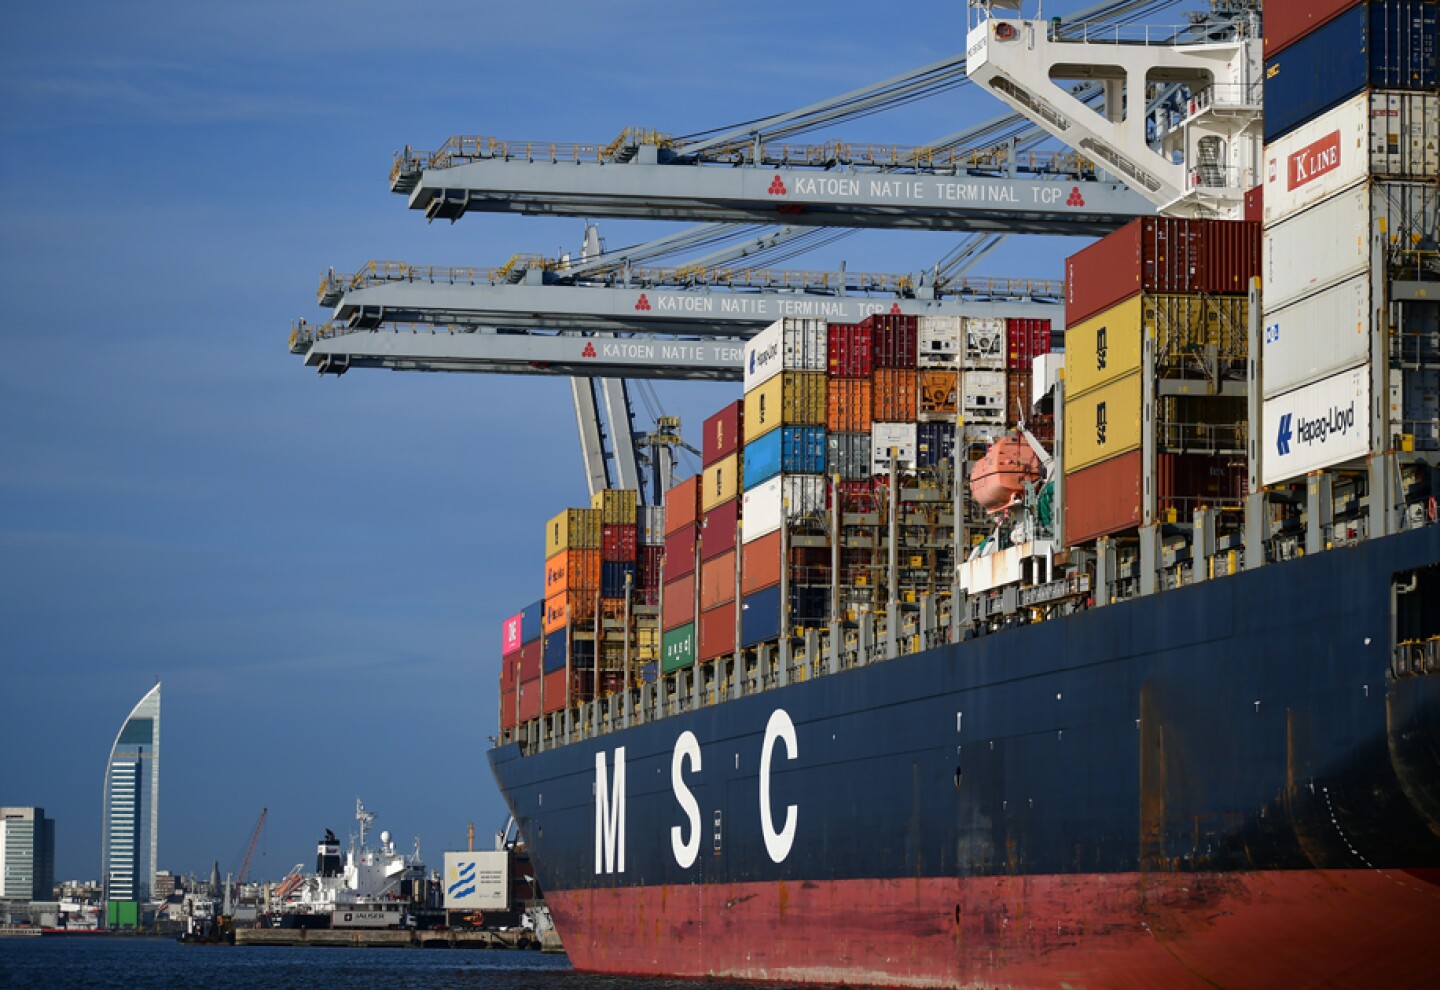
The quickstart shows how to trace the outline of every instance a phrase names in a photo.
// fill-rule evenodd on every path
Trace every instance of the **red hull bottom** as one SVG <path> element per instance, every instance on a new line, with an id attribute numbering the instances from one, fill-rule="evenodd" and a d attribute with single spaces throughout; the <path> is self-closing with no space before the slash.
<path id="1" fill-rule="evenodd" d="M 1155 876 L 1134 874 L 768 883 L 548 891 L 547 899 L 572 963 L 580 970 L 619 974 L 893 986 L 976 988 L 1137 988 L 1387 988 L 1435 987 L 1440 979 L 1440 874 L 1353 870 Z"/>

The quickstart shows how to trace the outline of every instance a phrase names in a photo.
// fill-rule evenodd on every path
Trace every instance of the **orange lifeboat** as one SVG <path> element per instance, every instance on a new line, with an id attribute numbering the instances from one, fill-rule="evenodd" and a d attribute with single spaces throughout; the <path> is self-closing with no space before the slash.
<path id="1" fill-rule="evenodd" d="M 972 497 L 992 516 L 1021 501 L 1026 482 L 1036 482 L 1042 479 L 1043 472 L 1038 455 L 1022 437 L 1010 436 L 999 440 L 989 446 L 983 458 L 972 466 L 970 476 Z"/>

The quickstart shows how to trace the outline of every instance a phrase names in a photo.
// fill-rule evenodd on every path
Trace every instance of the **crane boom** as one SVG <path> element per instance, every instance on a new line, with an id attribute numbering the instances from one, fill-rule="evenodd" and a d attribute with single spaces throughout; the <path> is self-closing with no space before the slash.
<path id="1" fill-rule="evenodd" d="M 268 808 L 262 808 L 252 834 L 243 860 L 235 882 L 237 890 L 244 882 L 253 857 L 254 852 L 263 829 L 268 813 Z"/>

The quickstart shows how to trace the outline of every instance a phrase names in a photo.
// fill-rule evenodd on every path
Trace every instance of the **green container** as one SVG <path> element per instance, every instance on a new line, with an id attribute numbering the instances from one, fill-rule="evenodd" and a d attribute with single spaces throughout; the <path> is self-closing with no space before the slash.
<path id="1" fill-rule="evenodd" d="M 664 633 L 663 640 L 663 673 L 668 674 L 678 670 L 692 666 L 696 658 L 695 625 L 691 623 Z"/>
<path id="2" fill-rule="evenodd" d="M 108 901 L 107 906 L 107 928 L 137 928 L 139 924 L 139 906 L 137 902 L 131 901 Z"/>

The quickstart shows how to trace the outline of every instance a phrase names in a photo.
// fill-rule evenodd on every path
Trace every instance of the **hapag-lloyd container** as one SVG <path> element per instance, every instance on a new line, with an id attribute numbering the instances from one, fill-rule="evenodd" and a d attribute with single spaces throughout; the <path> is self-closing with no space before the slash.
<path id="1" fill-rule="evenodd" d="M 1291 480 L 1311 472 L 1365 457 L 1370 449 L 1370 370 L 1368 366 L 1347 371 L 1264 401 L 1262 416 L 1262 484 L 1269 485 Z"/>
<path id="2" fill-rule="evenodd" d="M 814 475 L 781 475 L 753 489 L 746 490 L 742 499 L 742 539 L 747 544 L 779 529 L 782 518 L 788 521 L 807 514 L 823 513 L 827 507 L 826 478 Z"/>
<path id="3" fill-rule="evenodd" d="M 744 391 L 748 393 L 782 371 L 826 371 L 827 329 L 825 321 L 816 319 L 784 318 L 773 323 L 745 343 Z"/>
<path id="4" fill-rule="evenodd" d="M 844 432 L 868 432 L 872 422 L 873 385 L 869 379 L 830 379 L 827 383 L 827 407 L 826 428 L 831 431 Z"/>
<path id="5" fill-rule="evenodd" d="M 1265 398 L 1269 398 L 1367 362 L 1370 357 L 1370 331 L 1373 324 L 1370 276 L 1363 274 L 1278 309 L 1267 310 L 1264 322 L 1262 371 Z"/>
<path id="6" fill-rule="evenodd" d="M 1141 291 L 1154 294 L 1247 294 L 1251 277 L 1260 274 L 1260 227 L 1243 221 L 1200 220 L 1148 217 L 1135 221 L 1066 259 L 1066 326 L 1078 324 Z"/>
<path id="7" fill-rule="evenodd" d="M 827 376 L 832 379 L 847 379 L 851 378 L 868 379 L 873 371 L 873 335 L 870 327 L 863 324 L 829 324 L 827 328 L 828 343 L 827 356 Z"/>
<path id="8" fill-rule="evenodd" d="M 704 421 L 702 447 L 703 466 L 707 467 L 736 452 L 739 446 L 742 434 L 741 430 L 744 405 L 741 399 L 727 405 Z"/>
<path id="9" fill-rule="evenodd" d="M 917 423 L 876 422 L 872 428 L 872 458 L 871 475 L 888 475 L 891 469 L 892 457 L 905 465 L 915 465 L 917 451 L 918 433 Z"/>
<path id="10" fill-rule="evenodd" d="M 699 514 L 699 490 L 702 476 L 694 476 L 675 485 L 664 495 L 664 535 L 668 538 L 679 530 L 696 522 Z"/>
<path id="11" fill-rule="evenodd" d="M 781 427 L 744 446 L 744 475 L 746 488 L 760 485 L 781 473 L 824 473 L 826 469 L 826 429 L 819 427 Z"/>
<path id="12" fill-rule="evenodd" d="M 1373 175 L 1397 178 L 1424 178 L 1439 175 L 1440 153 L 1436 146 L 1440 133 L 1440 97 L 1435 94 L 1364 92 L 1287 134 L 1265 148 L 1266 176 L 1262 210 L 1266 226 L 1273 225 Z"/>
<path id="13" fill-rule="evenodd" d="M 919 318 L 918 330 L 919 336 L 918 364 L 920 368 L 955 369 L 959 367 L 963 336 L 963 317 L 924 316 Z"/>
<path id="14" fill-rule="evenodd" d="M 735 548 L 737 525 L 741 503 L 737 498 L 720 504 L 707 512 L 701 525 L 701 546 L 700 557 L 703 562 Z"/>

